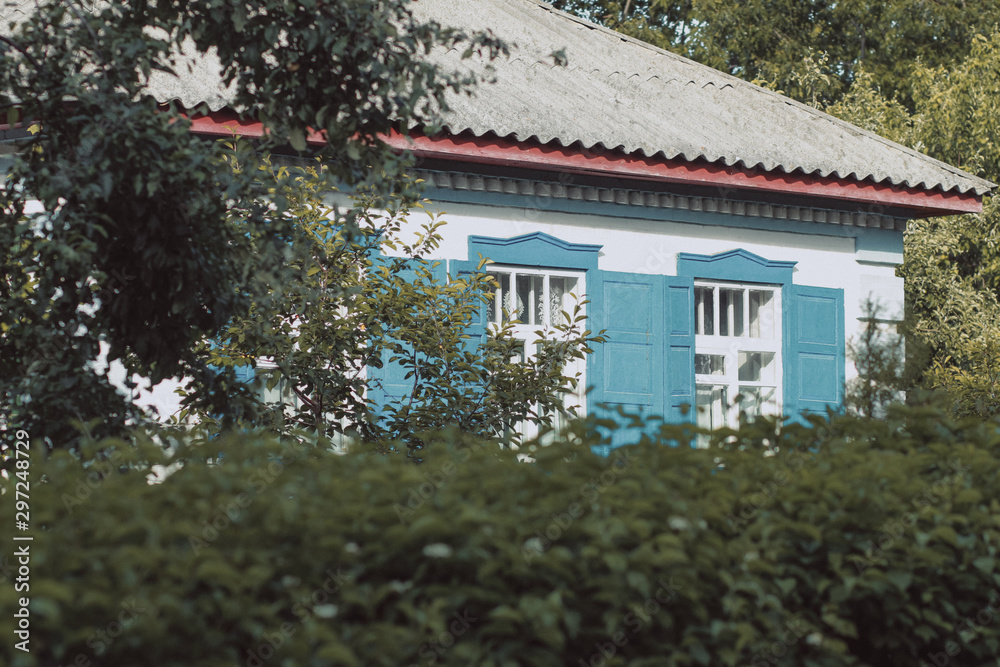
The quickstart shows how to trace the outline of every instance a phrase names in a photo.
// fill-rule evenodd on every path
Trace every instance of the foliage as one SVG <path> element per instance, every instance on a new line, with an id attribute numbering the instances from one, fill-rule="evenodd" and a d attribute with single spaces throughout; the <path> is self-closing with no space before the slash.
<path id="1" fill-rule="evenodd" d="M 685 53 L 683 49 L 693 37 L 697 25 L 694 21 L 696 16 L 693 10 L 694 0 L 681 0 L 674 2 L 662 2 L 657 0 L 554 0 L 553 6 L 596 23 L 604 25 L 664 49 Z"/>
<path id="2" fill-rule="evenodd" d="M 1000 407 L 993 397 L 1000 361 L 992 350 L 1000 333 L 1000 213 L 996 199 L 986 198 L 982 214 L 909 222 L 905 239 L 906 259 L 898 274 L 906 279 L 906 296 L 912 322 L 913 343 L 929 352 L 919 378 L 923 386 L 953 392 L 958 414 L 996 415 Z M 995 181 L 1000 180 L 1000 151 L 997 146 L 1000 88 L 1000 31 L 976 39 L 968 58 L 947 68 L 918 65 L 914 69 L 915 113 L 908 113 L 901 103 L 884 95 L 871 78 L 860 78 L 842 100 L 826 109 L 830 113 L 937 158 L 961 166 Z"/>
<path id="3" fill-rule="evenodd" d="M 406 0 L 309 2 L 204 0 L 87 2 L 25 3 L 26 18 L 0 41 L 0 100 L 9 121 L 33 124 L 7 180 L 0 212 L 0 327 L 0 417 L 11 422 L 11 405 L 26 404 L 16 422 L 60 448 L 76 443 L 73 420 L 91 423 L 99 434 L 115 434 L 144 416 L 97 369 L 108 359 L 151 381 L 188 375 L 218 414 L 233 418 L 240 414 L 225 376 L 219 377 L 192 352 L 194 343 L 217 333 L 233 316 L 289 278 L 284 268 L 292 258 L 279 197 L 262 206 L 263 185 L 230 169 L 219 145 L 192 136 L 188 116 L 201 109 L 181 109 L 175 100 L 161 105 L 144 95 L 148 80 L 183 72 L 188 63 L 180 54 L 215 52 L 234 107 L 263 123 L 268 132 L 257 148 L 263 153 L 284 144 L 303 152 L 309 127 L 325 140 L 317 150 L 331 176 L 351 185 L 377 177 L 392 185 L 407 161 L 377 138 L 412 121 L 433 126 L 446 90 L 465 90 L 472 82 L 467 75 L 438 71 L 421 57 L 436 43 L 499 54 L 506 47 L 486 32 L 467 34 L 413 18 Z M 25 209 L 29 199 L 39 201 L 45 212 Z"/>
<path id="4" fill-rule="evenodd" d="M 483 270 L 488 258 L 481 258 L 477 271 L 445 277 L 443 264 L 426 258 L 440 245 L 443 220 L 416 204 L 363 190 L 356 192 L 352 207 L 345 212 L 329 201 L 317 169 L 292 169 L 264 164 L 263 179 L 280 183 L 288 214 L 293 220 L 289 241 L 304 254 L 289 266 L 297 278 L 278 287 L 280 292 L 229 322 L 219 342 L 204 349 L 211 363 L 219 367 L 256 366 L 267 398 L 243 424 L 265 427 L 282 436 L 304 429 L 330 437 L 344 432 L 370 442 L 404 441 L 418 447 L 414 435 L 450 425 L 484 437 L 501 436 L 522 421 L 544 428 L 552 426 L 557 415 L 565 414 L 563 390 L 577 391 L 577 378 L 563 375 L 568 361 L 585 358 L 591 344 L 604 339 L 586 329 L 582 302 L 556 324 L 534 356 L 525 361 L 513 360 L 520 344 L 512 335 L 513 321 L 492 332 L 481 345 L 470 337 L 470 325 L 481 320 L 480 312 L 497 285 Z M 411 386 L 406 396 L 389 397 L 373 406 L 373 397 L 389 392 L 382 368 L 392 364 Z M 204 419 L 211 419 L 210 406 L 194 392 L 186 403 Z M 256 362 L 263 358 L 274 362 L 273 371 Z M 422 212 L 428 219 L 418 226 Z"/>
<path id="5" fill-rule="evenodd" d="M 933 67 L 923 66 L 914 69 L 915 122 L 918 140 L 925 152 L 939 159 L 996 182 L 1000 181 L 1000 81 L 1000 31 L 995 25 L 992 32 L 976 36 L 971 42 L 971 52 L 962 60 Z"/>
<path id="6" fill-rule="evenodd" d="M 928 373 L 928 382 L 930 386 L 945 389 L 954 398 L 954 411 L 960 415 L 987 418 L 1000 414 L 1000 339 L 994 325 L 994 329 L 968 342 L 961 350 L 963 357 L 955 358 L 949 355 L 941 359 L 935 359 Z"/>
<path id="7" fill-rule="evenodd" d="M 957 411 L 961 414 L 1000 415 L 1000 405 L 989 397 L 995 392 L 994 379 L 1000 371 L 1000 359 L 991 350 L 1000 336 L 1000 304 L 997 299 L 997 276 L 987 267 L 1000 256 L 991 245 L 990 239 L 995 239 L 998 213 L 996 199 L 988 200 L 983 214 L 910 222 L 906 236 L 906 260 L 899 272 L 906 280 L 907 299 L 912 305 L 913 337 L 930 352 L 921 383 L 927 387 L 947 390 L 955 396 Z M 972 255 L 978 255 L 987 261 L 972 261 Z"/>
<path id="8" fill-rule="evenodd" d="M 667 425 L 655 440 L 617 450 L 609 459 L 591 455 L 593 424 L 583 424 L 551 446 L 507 452 L 455 432 L 439 434 L 422 453 L 422 465 L 363 451 L 336 457 L 323 448 L 237 435 L 180 446 L 169 457 L 156 448 L 99 444 L 110 464 L 82 467 L 69 452 L 33 453 L 31 472 L 32 531 L 30 592 L 0 586 L 0 629 L 10 638 L 18 596 L 30 597 L 30 655 L 4 642 L 0 659 L 13 667 L 62 664 L 138 665 L 427 665 L 675 664 L 680 665 L 910 665 L 959 651 L 955 664 L 990 665 L 1000 648 L 997 514 L 1000 510 L 1000 423 L 954 420 L 940 409 L 891 407 L 883 419 L 815 418 L 808 427 L 757 420 L 706 449 L 686 447 L 698 431 Z M 148 484 L 145 466 L 155 463 L 177 467 L 161 484 Z M 0 503 L 0 521 L 12 526 L 15 503 Z M 517 461 L 527 451 L 535 461 Z"/>
<path id="9" fill-rule="evenodd" d="M 995 30 L 986 35 L 978 35 L 972 41 L 971 52 L 961 60 L 934 67 L 919 62 L 912 68 L 912 84 L 914 92 L 913 111 L 908 111 L 887 89 L 881 88 L 871 75 L 863 74 L 842 99 L 826 108 L 827 112 L 943 161 L 994 181 L 1000 181 L 1000 148 L 998 142 L 1000 107 L 1000 31 Z"/>

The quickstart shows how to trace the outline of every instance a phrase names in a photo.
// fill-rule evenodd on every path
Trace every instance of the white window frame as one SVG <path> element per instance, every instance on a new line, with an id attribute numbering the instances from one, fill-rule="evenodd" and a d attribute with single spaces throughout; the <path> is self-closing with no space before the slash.
<path id="1" fill-rule="evenodd" d="M 736 398 L 740 393 L 740 387 L 757 388 L 774 388 L 773 398 L 761 410 L 761 414 L 776 415 L 782 413 L 783 397 L 783 342 L 781 297 L 782 285 L 730 281 L 695 280 L 695 399 L 698 410 L 697 420 L 699 424 L 713 429 L 726 426 L 733 428 L 738 427 L 740 410 L 746 408 L 746 404 L 737 402 Z M 773 318 L 770 338 L 750 336 L 750 291 L 765 291 L 771 293 Z M 772 381 L 751 381 L 739 379 L 739 357 L 741 352 L 756 352 L 774 355 L 770 370 Z M 742 290 L 742 336 L 735 335 L 735 304 L 729 304 L 727 322 L 727 335 L 722 335 L 720 290 Z M 724 358 L 724 372 L 720 374 L 699 373 L 698 357 L 704 355 L 720 356 Z M 710 405 L 698 405 L 699 391 L 710 387 L 714 390 L 724 386 L 726 393 L 726 405 L 722 408 L 713 401 Z M 699 289 L 713 289 L 711 334 L 705 334 L 708 315 L 703 302 L 696 297 Z"/>
<path id="2" fill-rule="evenodd" d="M 509 276 L 511 293 L 516 296 L 516 276 L 540 276 L 544 277 L 542 300 L 544 307 L 543 323 L 528 324 L 514 321 L 511 331 L 514 337 L 523 343 L 524 360 L 534 355 L 527 352 L 534 349 L 540 341 L 547 339 L 556 331 L 550 324 L 554 319 L 551 311 L 550 278 L 568 278 L 576 280 L 575 288 L 564 296 L 564 311 L 572 317 L 576 305 L 580 303 L 581 311 L 585 315 L 586 285 L 584 271 L 553 268 L 538 268 L 501 264 L 490 264 L 483 270 L 492 276 L 503 273 Z M 576 391 L 564 394 L 564 407 L 578 416 L 586 416 L 586 360 L 571 359 L 563 370 L 564 375 L 577 378 Z M 501 307 L 495 307 L 492 320 L 487 317 L 487 326 L 491 334 L 499 330 L 505 323 L 503 308 L 502 287 L 498 279 L 494 294 L 494 303 Z M 516 428 L 524 441 L 538 436 L 537 428 L 531 423 L 521 423 Z M 558 417 L 554 424 L 558 432 L 565 425 Z"/>

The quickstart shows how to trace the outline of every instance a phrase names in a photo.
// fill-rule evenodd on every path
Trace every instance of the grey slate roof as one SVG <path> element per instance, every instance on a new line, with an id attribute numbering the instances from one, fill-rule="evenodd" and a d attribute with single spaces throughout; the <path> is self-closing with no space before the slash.
<path id="1" fill-rule="evenodd" d="M 684 58 L 561 12 L 536 0 L 416 0 L 417 14 L 438 19 L 441 23 L 469 29 L 489 27 L 500 37 L 519 44 L 507 62 L 497 63 L 496 83 L 480 87 L 474 97 L 452 95 L 445 126 L 453 133 L 489 134 L 568 146 L 577 142 L 587 148 L 598 146 L 646 156 L 710 161 L 751 168 L 890 183 L 928 189 L 987 192 L 994 184 L 782 96 Z M 463 67 L 458 50 L 434 56 L 445 66 Z M 555 67 L 549 53 L 564 47 L 569 66 Z"/>
<path id="2" fill-rule="evenodd" d="M 516 140 L 621 150 L 629 154 L 693 161 L 699 159 L 731 166 L 903 185 L 929 190 L 987 193 L 994 184 L 755 85 L 556 10 L 537 0 L 415 0 L 416 15 L 463 29 L 491 28 L 499 37 L 516 44 L 509 59 L 495 62 L 495 82 L 479 86 L 473 96 L 451 95 L 443 124 L 452 134 L 493 135 Z M 188 58 L 188 65 L 177 68 L 178 78 L 156 74 L 149 91 L 159 102 L 177 100 L 188 109 L 203 103 L 214 111 L 226 106 L 228 97 L 220 82 L 218 61 L 211 56 Z M 461 60 L 461 51 L 438 49 L 429 58 L 448 69 L 486 70 L 482 60 Z M 556 66 L 549 54 L 563 48 L 569 62 L 567 67 Z M 3 29 L 19 10 L 5 7 L 0 10 Z"/>

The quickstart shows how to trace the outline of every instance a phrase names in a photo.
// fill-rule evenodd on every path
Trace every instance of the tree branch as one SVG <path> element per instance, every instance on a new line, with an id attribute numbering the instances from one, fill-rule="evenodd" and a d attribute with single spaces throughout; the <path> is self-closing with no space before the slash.
<path id="1" fill-rule="evenodd" d="M 310 410 L 315 410 L 317 406 L 316 403 L 304 395 L 296 386 L 292 385 L 292 390 L 299 399 L 308 406 Z"/>
<path id="2" fill-rule="evenodd" d="M 37 61 L 22 47 L 10 39 L 1 35 L 0 36 L 0 40 L 19 52 L 28 60 L 35 69 L 41 69 Z"/>
<path id="3" fill-rule="evenodd" d="M 74 5 L 74 2 L 71 1 L 66 3 L 67 8 L 71 11 L 84 26 L 91 37 L 98 54 L 100 51 L 100 42 L 96 34 L 84 16 L 78 11 Z"/>

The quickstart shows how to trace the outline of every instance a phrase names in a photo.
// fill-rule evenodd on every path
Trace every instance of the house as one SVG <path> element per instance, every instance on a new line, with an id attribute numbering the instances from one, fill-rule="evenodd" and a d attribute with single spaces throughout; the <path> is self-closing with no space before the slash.
<path id="1" fill-rule="evenodd" d="M 495 82 L 479 87 L 474 97 L 454 96 L 442 132 L 429 137 L 418 127 L 388 140 L 418 156 L 418 174 L 431 185 L 427 196 L 448 215 L 444 241 L 436 257 L 454 275 L 487 256 L 501 286 L 494 303 L 504 307 L 483 308 L 481 330 L 516 309 L 528 350 L 534 333 L 573 298 L 586 298 L 590 328 L 608 336 L 580 371 L 592 392 L 579 399 L 588 412 L 603 404 L 681 421 L 686 406 L 698 406 L 698 420 L 707 427 L 732 423 L 739 411 L 796 414 L 842 404 L 845 382 L 857 375 L 845 347 L 862 330 L 866 298 L 880 303 L 890 324 L 903 316 L 903 282 L 894 272 L 903 259 L 903 235 L 908 219 L 979 211 L 993 184 L 762 88 L 566 14 L 535 0 L 417 0 L 416 14 L 461 28 L 488 27 L 516 47 L 508 60 L 496 64 Z M 222 91 L 197 70 L 181 80 L 158 79 L 151 91 L 161 102 L 177 100 L 189 109 L 206 102 L 215 111 L 194 121 L 195 132 L 228 135 L 234 125 Z M 452 51 L 431 55 L 445 67 L 482 69 L 485 65 Z M 550 54 L 564 51 L 568 64 L 557 65 Z M 240 123 L 240 133 L 260 132 L 252 123 Z M 395 379 L 390 368 L 383 380 L 392 388 Z"/>
<path id="2" fill-rule="evenodd" d="M 866 298 L 880 303 L 889 322 L 903 318 L 903 282 L 894 272 L 903 259 L 903 234 L 908 219 L 978 211 L 992 184 L 769 91 L 530 0 L 485 0 L 474 4 L 418 0 L 416 12 L 465 29 L 486 26 L 518 46 L 507 62 L 498 64 L 494 83 L 480 87 L 474 97 L 453 97 L 443 133 L 394 138 L 420 157 L 420 175 L 433 185 L 428 196 L 448 213 L 447 241 L 439 251 L 453 273 L 481 255 L 495 260 L 505 288 L 517 293 L 526 311 L 536 285 L 542 300 L 559 300 L 566 284 L 586 294 L 591 329 L 607 331 L 608 342 L 599 346 L 585 368 L 588 411 L 602 403 L 680 420 L 685 404 L 699 407 L 699 422 L 710 427 L 734 422 L 739 408 L 791 415 L 841 405 L 845 382 L 858 373 L 845 354 L 846 344 L 862 330 Z M 464 64 L 455 52 L 439 56 L 442 63 L 458 69 Z M 557 67 L 548 54 L 563 48 L 569 64 Z"/>

